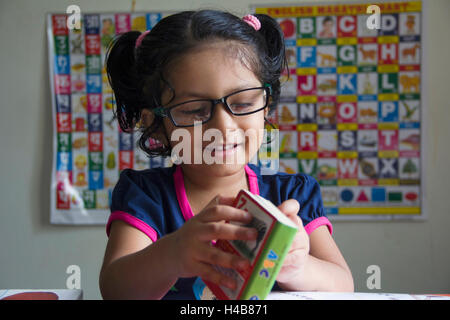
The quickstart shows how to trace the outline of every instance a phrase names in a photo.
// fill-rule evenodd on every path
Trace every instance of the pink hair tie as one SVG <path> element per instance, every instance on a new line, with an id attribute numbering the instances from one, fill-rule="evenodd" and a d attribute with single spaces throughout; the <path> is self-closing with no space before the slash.
<path id="1" fill-rule="evenodd" d="M 135 48 L 138 48 L 141 44 L 144 38 L 150 31 L 151 30 L 146 30 L 145 32 L 141 33 L 137 39 L 136 38 Z"/>
<path id="2" fill-rule="evenodd" d="M 251 26 L 257 31 L 261 28 L 261 24 L 258 18 L 250 14 L 249 14 L 245 16 L 244 15 L 243 20 Z"/>

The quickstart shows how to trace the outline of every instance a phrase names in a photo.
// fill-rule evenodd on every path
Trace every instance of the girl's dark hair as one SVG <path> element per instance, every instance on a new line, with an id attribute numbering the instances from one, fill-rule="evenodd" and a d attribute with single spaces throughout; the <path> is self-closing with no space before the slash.
<path id="1" fill-rule="evenodd" d="M 132 31 L 122 34 L 115 38 L 108 49 L 106 61 L 106 66 L 110 84 L 114 92 L 116 103 L 114 115 L 117 119 L 122 130 L 126 132 L 131 132 L 140 120 L 142 109 L 151 109 L 161 106 L 161 95 L 164 88 L 171 89 L 174 98 L 174 91 L 164 77 L 170 62 L 200 45 L 209 42 L 217 40 L 231 40 L 236 42 L 239 52 L 261 83 L 271 84 L 272 89 L 271 102 L 269 106 L 269 113 L 275 109 L 280 95 L 280 76 L 283 70 L 288 70 L 285 52 L 283 32 L 277 22 L 271 17 L 261 14 L 255 14 L 262 26 L 258 31 L 241 19 L 230 13 L 212 10 L 202 10 L 200 11 L 186 11 L 168 16 L 159 21 L 143 39 L 141 45 L 135 48 L 136 40 L 142 34 L 137 31 Z M 151 126 L 142 129 L 142 134 L 139 140 L 139 146 L 150 156 L 170 155 L 170 145 L 166 136 L 167 144 L 163 143 L 156 147 L 148 144 L 149 138 L 155 138 L 156 134 L 164 133 L 161 117 L 154 117 Z"/>

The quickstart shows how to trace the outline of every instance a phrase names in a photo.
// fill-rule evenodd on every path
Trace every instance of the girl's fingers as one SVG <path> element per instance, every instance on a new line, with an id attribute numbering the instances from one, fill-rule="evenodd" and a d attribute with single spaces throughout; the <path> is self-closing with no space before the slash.
<path id="1" fill-rule="evenodd" d="M 215 206 L 215 205 L 219 204 L 220 198 L 222 198 L 218 195 L 212 199 L 205 207 L 203 211 L 205 211 L 205 209 Z"/>
<path id="2" fill-rule="evenodd" d="M 258 234 L 256 229 L 252 228 L 245 227 L 223 222 L 213 222 L 209 223 L 206 223 L 199 233 L 197 238 L 202 241 L 209 241 L 214 239 L 231 240 L 255 240 Z"/>
<path id="3" fill-rule="evenodd" d="M 249 223 L 252 218 L 251 214 L 243 210 L 235 208 L 231 206 L 225 205 L 215 205 L 215 206 L 205 209 L 199 214 L 199 218 L 204 222 L 211 222 L 224 221 L 222 220 L 229 221 L 233 221 L 245 223 Z"/>
<path id="4" fill-rule="evenodd" d="M 217 199 L 217 204 L 224 205 L 233 206 L 234 202 L 235 202 L 235 198 L 234 197 L 230 197 L 220 196 L 220 195 L 216 197 Z"/>
<path id="5" fill-rule="evenodd" d="M 198 257 L 198 260 L 205 263 L 213 265 L 217 265 L 224 268 L 242 270 L 246 269 L 250 267 L 250 262 L 246 259 L 235 254 L 229 253 L 222 250 L 212 246 L 206 245 L 202 251 L 201 257 Z"/>
<path id="6" fill-rule="evenodd" d="M 286 256 L 283 262 L 283 266 L 286 266 L 295 265 L 297 261 L 299 261 L 304 255 L 304 254 L 303 250 L 294 250 L 296 251 L 292 251 L 287 255 Z"/>
<path id="7" fill-rule="evenodd" d="M 298 201 L 294 199 L 289 199 L 280 204 L 279 206 L 277 207 L 295 223 L 300 227 L 302 224 L 301 220 L 298 215 L 299 209 L 300 211 L 300 206 Z"/>
<path id="8" fill-rule="evenodd" d="M 298 201 L 294 199 L 288 199 L 279 205 L 278 208 L 285 214 L 290 217 L 295 216 L 297 215 L 300 209 L 300 206 Z"/>
<path id="9" fill-rule="evenodd" d="M 225 197 L 220 195 L 216 195 L 205 207 L 205 209 L 208 208 L 212 207 L 219 204 L 224 205 L 233 206 L 234 202 L 234 198 L 232 197 Z"/>
<path id="10" fill-rule="evenodd" d="M 220 285 L 225 286 L 231 289 L 235 289 L 236 285 L 237 285 L 235 280 L 230 277 L 227 276 L 223 273 L 215 269 L 211 264 L 203 263 L 202 262 L 198 264 L 199 268 L 199 272 L 198 273 L 200 277 L 204 280 Z"/>

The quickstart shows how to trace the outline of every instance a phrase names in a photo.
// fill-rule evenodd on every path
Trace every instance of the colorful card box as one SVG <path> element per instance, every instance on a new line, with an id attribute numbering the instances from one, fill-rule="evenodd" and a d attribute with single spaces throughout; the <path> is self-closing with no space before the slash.
<path id="1" fill-rule="evenodd" d="M 227 287 L 214 284 L 208 281 L 204 281 L 216 298 L 223 300 L 264 300 L 270 292 L 273 286 L 294 238 L 299 227 L 269 201 L 258 195 L 254 195 L 246 190 L 241 190 L 236 198 L 234 205 L 237 208 L 248 212 L 253 215 L 253 219 L 246 227 L 255 228 L 258 232 L 258 236 L 256 240 L 251 241 L 231 240 L 217 240 L 215 246 L 227 252 L 238 255 L 247 259 L 251 262 L 250 268 L 242 271 L 215 266 L 220 271 L 234 278 L 238 286 L 233 290 Z"/>

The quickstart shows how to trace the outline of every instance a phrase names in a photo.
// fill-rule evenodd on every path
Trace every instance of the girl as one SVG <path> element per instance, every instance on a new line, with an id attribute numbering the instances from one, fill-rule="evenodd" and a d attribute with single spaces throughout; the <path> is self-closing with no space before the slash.
<path id="1" fill-rule="evenodd" d="M 353 282 L 350 270 L 331 236 L 332 226 L 324 214 L 318 182 L 304 174 L 290 175 L 282 173 L 262 176 L 258 167 L 248 164 L 262 144 L 262 135 L 241 135 L 248 131 L 262 132 L 266 115 L 275 108 L 280 92 L 280 75 L 287 66 L 285 56 L 283 34 L 275 20 L 265 15 L 246 16 L 242 19 L 225 12 L 206 10 L 195 12 L 184 12 L 165 17 L 150 31 L 141 33 L 133 31 L 123 34 L 112 44 L 107 59 L 107 70 L 117 103 L 116 115 L 123 131 L 132 130 L 138 122 L 143 133 L 138 144 L 150 155 L 168 155 L 180 143 L 171 138 L 183 130 L 189 134 L 183 140 L 193 136 L 196 130 L 213 130 L 222 134 L 212 142 L 195 143 L 193 138 L 186 143 L 192 148 L 184 149 L 180 154 L 184 160 L 180 165 L 143 171 L 123 170 L 112 196 L 111 215 L 107 224 L 108 243 L 100 276 L 100 287 L 103 298 L 122 299 L 194 299 L 193 285 L 199 277 L 232 289 L 237 286 L 233 279 L 217 271 L 212 265 L 241 270 L 249 267 L 249 261 L 224 252 L 211 245 L 214 239 L 253 240 L 257 237 L 256 229 L 243 227 L 252 219 L 248 213 L 230 206 L 239 190 L 246 189 L 271 201 L 283 212 L 299 225 L 299 230 L 277 278 L 274 290 L 316 290 L 353 291 Z M 219 160 L 240 155 L 244 161 L 193 162 L 188 159 L 206 153 Z M 159 141 L 159 145 L 148 145 L 150 138 Z M 223 221 L 241 222 L 241 224 L 230 224 Z"/>

